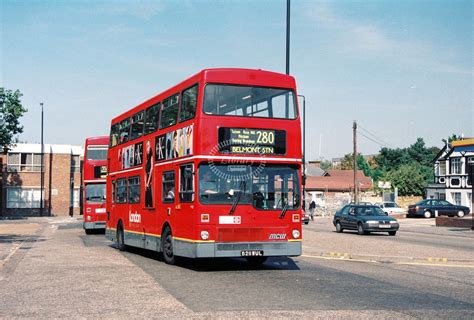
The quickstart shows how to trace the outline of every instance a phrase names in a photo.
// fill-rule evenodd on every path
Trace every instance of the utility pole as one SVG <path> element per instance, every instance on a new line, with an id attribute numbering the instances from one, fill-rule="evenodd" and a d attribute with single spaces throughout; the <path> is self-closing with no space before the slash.
<path id="1" fill-rule="evenodd" d="M 286 28 L 286 74 L 289 75 L 290 71 L 290 0 L 287 0 L 287 9 Z"/>
<path id="2" fill-rule="evenodd" d="M 358 190 L 356 174 L 357 174 L 357 137 L 356 133 L 357 129 L 357 124 L 355 120 L 353 123 L 353 167 L 354 197 L 354 203 L 358 205 Z"/>

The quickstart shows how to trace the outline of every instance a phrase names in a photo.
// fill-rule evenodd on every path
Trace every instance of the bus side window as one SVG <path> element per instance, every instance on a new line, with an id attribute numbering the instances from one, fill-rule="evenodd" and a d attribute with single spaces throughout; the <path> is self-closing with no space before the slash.
<path id="1" fill-rule="evenodd" d="M 194 201 L 194 175 L 193 164 L 188 164 L 180 166 L 180 186 L 179 197 L 181 202 L 190 202 Z"/>
<path id="2" fill-rule="evenodd" d="M 117 145 L 118 143 L 120 132 L 120 127 L 118 123 L 117 124 L 113 124 L 111 128 L 110 141 L 110 147 L 113 147 Z"/>
<path id="3" fill-rule="evenodd" d="M 130 128 L 130 118 L 128 118 L 120 122 L 120 136 L 119 143 L 121 144 L 126 142 L 129 140 Z"/>
<path id="4" fill-rule="evenodd" d="M 116 181 L 114 180 L 112 180 L 112 186 L 111 190 L 112 194 L 111 197 L 111 201 L 112 203 L 116 203 Z"/>
<path id="5" fill-rule="evenodd" d="M 139 176 L 135 176 L 128 179 L 128 202 L 132 204 L 135 204 L 140 203 L 140 178 Z"/>
<path id="6" fill-rule="evenodd" d="M 116 193 L 116 203 L 120 204 L 127 203 L 127 181 L 124 177 L 123 179 L 117 179 L 116 184 L 117 188 Z"/>
<path id="7" fill-rule="evenodd" d="M 160 124 L 159 128 L 162 129 L 175 125 L 177 123 L 178 111 L 179 94 L 170 97 L 164 100 L 161 109 Z"/>
<path id="8" fill-rule="evenodd" d="M 144 121 L 144 111 L 143 111 L 136 113 L 132 118 L 131 129 L 131 133 L 130 140 L 140 137 L 143 135 Z"/>
<path id="9" fill-rule="evenodd" d="M 161 107 L 161 103 L 157 103 L 146 110 L 145 123 L 144 133 L 145 135 L 156 131 L 158 127 L 159 117 L 159 112 Z"/>
<path id="10" fill-rule="evenodd" d="M 196 109 L 197 101 L 198 89 L 198 85 L 194 85 L 194 86 L 190 88 L 185 90 L 182 94 L 181 105 L 179 116 L 179 121 L 181 122 L 194 118 Z"/>
<path id="11" fill-rule="evenodd" d="M 162 201 L 165 203 L 170 203 L 174 202 L 175 196 L 175 172 L 173 171 L 167 171 L 162 173 Z"/>

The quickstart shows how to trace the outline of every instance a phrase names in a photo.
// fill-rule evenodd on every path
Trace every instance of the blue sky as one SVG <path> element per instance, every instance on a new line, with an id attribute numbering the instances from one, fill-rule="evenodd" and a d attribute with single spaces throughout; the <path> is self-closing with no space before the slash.
<path id="1" fill-rule="evenodd" d="M 0 85 L 10 89 L 20 89 L 24 94 L 23 103 L 30 110 L 22 119 L 25 129 L 19 140 L 37 143 L 40 139 L 40 101 L 45 103 L 45 142 L 82 145 L 86 136 L 108 134 L 111 118 L 132 107 L 204 68 L 217 67 L 258 68 L 285 73 L 285 34 L 286 0 L 248 1 L 4 1 L 0 2 L 1 51 Z M 291 60 L 290 73 L 296 78 L 299 94 L 306 95 L 307 115 L 307 159 L 339 157 L 352 151 L 352 121 L 356 120 L 360 126 L 359 149 L 364 154 L 376 153 L 383 144 L 389 147 L 406 147 L 421 137 L 431 146 L 442 146 L 441 139 L 455 133 L 474 137 L 473 70 L 473 1 L 293 1 L 291 15 Z"/>

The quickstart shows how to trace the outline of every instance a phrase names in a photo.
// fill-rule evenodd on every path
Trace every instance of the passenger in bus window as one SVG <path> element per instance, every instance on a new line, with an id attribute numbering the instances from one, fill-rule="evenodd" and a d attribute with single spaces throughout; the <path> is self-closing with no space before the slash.
<path id="1" fill-rule="evenodd" d="M 206 171 L 203 175 L 200 184 L 202 192 L 206 194 L 214 194 L 218 193 L 218 191 L 217 182 L 214 180 L 210 171 Z"/>
<path id="2" fill-rule="evenodd" d="M 259 187 L 261 188 L 256 187 L 254 193 L 253 192 L 254 206 L 257 208 L 264 208 L 265 204 L 265 198 L 263 192 L 263 186 Z"/>
<path id="3" fill-rule="evenodd" d="M 153 207 L 152 186 L 152 176 L 153 166 L 152 162 L 153 156 L 153 151 L 152 149 L 150 140 L 148 140 L 146 144 L 146 157 L 145 178 L 145 207 Z"/>
<path id="4" fill-rule="evenodd" d="M 166 194 L 166 199 L 169 200 L 174 200 L 175 196 L 174 191 L 174 187 L 171 187 Z"/>

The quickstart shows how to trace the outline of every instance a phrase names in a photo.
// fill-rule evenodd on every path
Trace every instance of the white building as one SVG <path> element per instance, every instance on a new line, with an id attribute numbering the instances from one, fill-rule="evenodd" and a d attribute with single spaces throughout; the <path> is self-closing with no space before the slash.
<path id="1" fill-rule="evenodd" d="M 426 190 L 427 194 L 427 198 L 444 199 L 454 204 L 468 206 L 473 213 L 472 202 L 472 177 L 469 176 L 469 167 L 474 164 L 474 138 L 456 141 L 453 141 L 450 145 L 446 145 L 438 154 L 434 160 L 435 180 L 435 184 L 430 184 Z"/>

